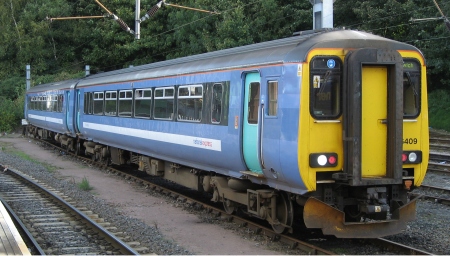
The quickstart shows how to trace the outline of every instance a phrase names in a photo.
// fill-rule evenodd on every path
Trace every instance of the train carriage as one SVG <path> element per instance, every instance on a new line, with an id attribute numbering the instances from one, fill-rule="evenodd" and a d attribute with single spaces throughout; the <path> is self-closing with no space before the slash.
<path id="1" fill-rule="evenodd" d="M 194 189 L 211 193 L 213 201 L 222 202 L 227 212 L 231 213 L 239 209 L 253 216 L 267 220 L 277 232 L 291 231 L 294 224 L 303 221 L 309 228 L 321 228 L 324 233 L 342 237 L 378 237 L 400 232 L 415 215 L 415 199 L 409 197 L 408 192 L 422 183 L 428 163 L 428 128 L 425 61 L 419 50 L 412 46 L 363 32 L 346 30 L 303 32 L 293 37 L 98 74 L 81 79 L 71 86 L 71 103 L 66 116 L 68 131 L 60 131 L 59 141 L 64 135 L 72 138 L 69 149 L 89 155 L 95 160 L 117 164 L 134 163 L 141 170 Z M 48 123 L 31 122 L 37 130 L 52 130 Z"/>
<path id="2" fill-rule="evenodd" d="M 39 85 L 27 90 L 26 94 L 25 109 L 25 116 L 29 124 L 31 124 L 29 131 L 32 134 L 37 137 L 38 136 L 42 138 L 50 138 L 58 135 L 63 135 L 64 144 L 65 146 L 72 145 L 73 138 L 76 137 L 73 128 L 72 112 L 74 108 L 73 103 L 73 89 L 79 79 L 75 79 L 65 81 Z"/>

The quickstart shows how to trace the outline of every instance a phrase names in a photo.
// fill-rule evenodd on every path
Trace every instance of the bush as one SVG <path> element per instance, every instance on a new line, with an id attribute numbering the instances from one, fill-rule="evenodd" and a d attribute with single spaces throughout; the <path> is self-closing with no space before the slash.
<path id="1" fill-rule="evenodd" d="M 4 97 L 0 97 L 0 132 L 8 132 L 12 131 L 21 124 L 21 120 L 24 115 L 23 113 L 24 107 L 23 105 L 24 97 L 23 95 L 13 101 Z"/>
<path id="2" fill-rule="evenodd" d="M 436 90 L 429 93 L 428 97 L 429 107 L 429 123 L 430 127 L 437 129 L 443 129 L 450 132 L 450 93 L 446 90 Z"/>

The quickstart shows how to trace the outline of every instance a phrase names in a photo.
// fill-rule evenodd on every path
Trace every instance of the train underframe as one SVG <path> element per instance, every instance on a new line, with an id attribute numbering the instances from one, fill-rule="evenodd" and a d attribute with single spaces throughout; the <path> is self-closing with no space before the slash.
<path id="1" fill-rule="evenodd" d="M 64 148 L 75 153 L 90 156 L 92 160 L 115 165 L 133 164 L 137 165 L 138 169 L 151 175 L 161 177 L 194 190 L 210 193 L 214 202 L 222 203 L 225 211 L 229 214 L 239 211 L 267 221 L 276 233 L 293 232 L 293 224 L 302 218 L 307 228 L 319 228 L 325 234 L 343 238 L 374 238 L 398 233 L 406 228 L 406 223 L 415 219 L 415 203 L 416 199 L 408 194 L 411 187 L 405 188 L 405 184 L 391 184 L 372 186 L 351 186 L 338 182 L 318 184 L 316 191 L 305 195 L 300 195 L 277 190 L 264 185 L 254 184 L 248 180 L 232 178 L 214 173 L 195 169 L 117 148 L 56 133 L 32 126 L 28 126 L 28 133 L 36 137 L 55 140 Z"/>

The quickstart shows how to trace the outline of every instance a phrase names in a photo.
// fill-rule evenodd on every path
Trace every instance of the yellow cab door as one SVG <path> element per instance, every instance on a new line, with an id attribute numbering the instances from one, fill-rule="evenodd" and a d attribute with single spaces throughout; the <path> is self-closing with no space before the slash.
<path id="1" fill-rule="evenodd" d="M 387 66 L 362 65 L 362 85 L 361 87 L 362 105 L 361 109 L 362 113 L 361 117 L 362 121 L 361 144 L 361 167 L 362 177 L 382 177 L 386 176 L 387 139 L 387 89 L 388 87 Z"/>
<path id="2" fill-rule="evenodd" d="M 403 96 L 403 58 L 396 50 L 364 48 L 348 53 L 345 59 L 344 80 L 344 126 L 344 171 L 350 176 L 349 183 L 354 186 L 369 185 L 402 184 L 402 178 Z"/>

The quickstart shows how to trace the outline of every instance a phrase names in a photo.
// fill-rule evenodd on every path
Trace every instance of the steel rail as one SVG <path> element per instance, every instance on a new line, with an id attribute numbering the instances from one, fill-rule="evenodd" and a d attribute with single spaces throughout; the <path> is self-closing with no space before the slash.
<path id="1" fill-rule="evenodd" d="M 33 236 L 29 231 L 15 212 L 9 205 L 1 196 L 0 200 L 8 212 L 10 216 L 15 224 L 17 228 L 21 230 L 22 238 L 22 239 L 26 241 L 27 245 L 32 246 L 36 250 L 39 255 L 46 255 L 44 251 L 40 246 L 38 242 L 35 240 Z"/>
<path id="2" fill-rule="evenodd" d="M 46 194 L 50 197 L 56 200 L 64 207 L 79 216 L 85 224 L 99 232 L 99 234 L 103 237 L 114 247 L 119 250 L 122 254 L 127 255 L 139 255 L 137 252 L 124 242 L 112 234 L 103 227 L 94 221 L 85 214 L 73 206 L 56 194 L 50 191 L 21 173 L 20 171 L 10 168 L 5 168 L 0 165 L 0 167 L 8 171 L 8 173 L 32 185 L 40 190 Z"/>
<path id="3" fill-rule="evenodd" d="M 396 253 L 400 255 L 432 255 L 434 254 L 425 251 L 408 246 L 392 241 L 383 238 L 380 238 L 376 239 L 372 239 L 371 243 L 376 244 L 381 247 L 386 248 L 387 248 L 391 251 Z"/>

